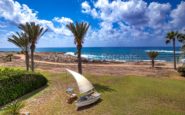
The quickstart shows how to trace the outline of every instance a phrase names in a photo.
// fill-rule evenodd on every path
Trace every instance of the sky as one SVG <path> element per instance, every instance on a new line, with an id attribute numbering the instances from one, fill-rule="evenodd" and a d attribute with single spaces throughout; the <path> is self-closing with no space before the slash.
<path id="1" fill-rule="evenodd" d="M 66 28 L 66 24 L 71 23 L 69 22 L 75 23 L 76 21 L 80 22 L 84 21 L 90 24 L 90 27 L 85 37 L 84 47 L 126 47 L 149 46 L 153 47 L 156 46 L 171 46 L 165 44 L 165 37 L 167 32 L 172 31 L 178 31 L 183 32 L 185 29 L 185 1 L 181 0 L 0 0 L 0 48 L 10 48 L 15 46 L 7 41 L 8 37 L 11 37 L 12 34 L 20 31 L 17 27 L 18 24 L 33 21 L 48 29 L 47 33 L 42 36 L 37 43 L 37 47 L 75 47 L 74 43 L 74 39 L 72 33 Z"/>

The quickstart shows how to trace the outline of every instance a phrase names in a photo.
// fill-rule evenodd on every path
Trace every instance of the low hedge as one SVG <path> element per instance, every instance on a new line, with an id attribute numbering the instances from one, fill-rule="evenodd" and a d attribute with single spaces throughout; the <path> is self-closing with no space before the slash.
<path id="1" fill-rule="evenodd" d="M 16 99 L 17 98 L 22 96 L 43 86 L 47 84 L 47 79 L 41 74 L 37 73 L 33 73 L 17 69 L 4 68 L 0 68 L 0 106 L 1 106 Z"/>
<path id="2" fill-rule="evenodd" d="M 181 66 L 183 67 L 178 67 L 177 71 L 181 74 L 181 76 L 185 77 L 185 66 Z"/>

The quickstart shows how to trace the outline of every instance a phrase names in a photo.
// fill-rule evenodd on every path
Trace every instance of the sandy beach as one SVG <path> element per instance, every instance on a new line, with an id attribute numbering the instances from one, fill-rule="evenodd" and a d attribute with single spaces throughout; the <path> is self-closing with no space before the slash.
<path id="1" fill-rule="evenodd" d="M 84 59 L 83 63 L 83 67 L 84 73 L 102 75 L 134 75 L 155 76 L 155 77 L 162 76 L 166 76 L 168 77 L 175 74 L 170 74 L 173 73 L 177 74 L 177 72 L 173 70 L 173 63 L 169 62 L 156 62 L 155 64 L 155 68 L 153 69 L 152 70 L 150 62 L 119 62 L 121 63 L 115 62 L 107 62 L 103 61 L 89 62 L 88 61 Z M 76 57 L 69 56 L 65 56 L 64 53 L 36 53 L 35 56 L 35 63 L 36 69 L 41 69 L 46 71 L 57 72 L 65 72 L 65 68 L 69 68 L 73 70 L 77 70 L 77 68 Z M 25 67 L 24 56 L 25 55 L 21 54 L 13 53 L 13 58 L 11 62 L 6 62 L 1 60 L 1 66 L 16 67 Z M 60 56 L 62 59 L 59 61 L 54 60 L 51 58 L 47 59 L 45 58 L 50 56 Z M 8 54 L 7 52 L 2 52 L 1 51 L 0 56 L 4 56 Z M 178 64 L 178 66 L 182 65 L 183 64 Z"/>

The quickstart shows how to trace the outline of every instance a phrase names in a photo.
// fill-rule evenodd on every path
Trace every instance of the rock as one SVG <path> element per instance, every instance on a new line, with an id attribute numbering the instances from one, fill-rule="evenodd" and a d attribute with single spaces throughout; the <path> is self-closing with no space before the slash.
<path id="1" fill-rule="evenodd" d="M 30 113 L 28 112 L 21 112 L 20 115 L 30 115 Z"/>

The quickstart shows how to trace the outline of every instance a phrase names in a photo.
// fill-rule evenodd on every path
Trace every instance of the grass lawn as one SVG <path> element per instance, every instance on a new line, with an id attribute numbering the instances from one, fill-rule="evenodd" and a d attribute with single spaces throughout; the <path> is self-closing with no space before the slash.
<path id="1" fill-rule="evenodd" d="M 78 111 L 75 110 L 75 105 L 66 104 L 65 99 L 66 101 L 66 96 L 65 91 L 66 83 L 71 83 L 75 82 L 70 77 L 69 75 L 67 80 L 65 74 L 59 73 L 44 73 L 49 80 L 49 85 L 41 91 L 36 93 L 35 95 L 29 94 L 21 99 L 26 103 L 26 108 L 22 109 L 29 111 L 35 115 L 64 115 L 62 114 L 70 115 L 74 115 L 78 114 L 83 115 L 114 115 L 145 115 L 143 114 L 152 115 L 185 115 L 185 80 L 176 80 L 168 78 L 159 78 L 139 76 L 102 76 L 86 75 L 88 78 L 94 85 L 98 92 L 102 93 L 102 97 L 101 101 L 94 106 Z M 72 84 L 73 87 L 77 84 Z"/>

